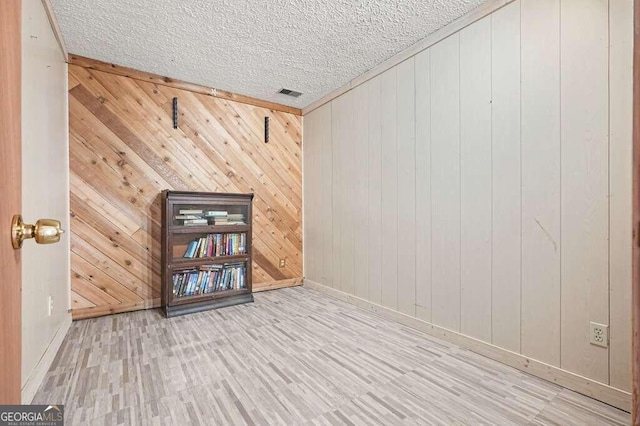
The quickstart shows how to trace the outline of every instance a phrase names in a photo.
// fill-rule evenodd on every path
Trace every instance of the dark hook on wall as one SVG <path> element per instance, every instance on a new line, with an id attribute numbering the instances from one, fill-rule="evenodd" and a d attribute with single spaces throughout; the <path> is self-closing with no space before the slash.
<path id="1" fill-rule="evenodd" d="M 173 128 L 176 129 L 178 128 L 178 101 L 177 97 L 174 97 L 173 100 Z"/>
<path id="2" fill-rule="evenodd" d="M 269 142 L 269 117 L 265 117 L 264 120 L 265 125 L 264 134 L 264 142 L 267 143 Z"/>

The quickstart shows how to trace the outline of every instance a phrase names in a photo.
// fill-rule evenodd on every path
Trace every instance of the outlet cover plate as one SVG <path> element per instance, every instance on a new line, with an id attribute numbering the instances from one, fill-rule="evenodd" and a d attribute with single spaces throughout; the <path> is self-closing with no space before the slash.
<path id="1" fill-rule="evenodd" d="M 608 325 L 601 324 L 593 322 L 590 322 L 590 342 L 591 344 L 607 348 L 608 346 L 609 340 Z"/>

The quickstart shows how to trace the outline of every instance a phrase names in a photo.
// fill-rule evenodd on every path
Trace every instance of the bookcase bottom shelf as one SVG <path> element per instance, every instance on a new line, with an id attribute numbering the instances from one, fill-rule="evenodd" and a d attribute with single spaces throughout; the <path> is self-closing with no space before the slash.
<path id="1" fill-rule="evenodd" d="M 190 303 L 181 305 L 169 306 L 164 306 L 164 313 L 167 318 L 214 309 L 236 305 L 238 304 L 249 303 L 254 301 L 252 292 L 247 294 L 243 294 L 225 297 L 223 298 Z"/>

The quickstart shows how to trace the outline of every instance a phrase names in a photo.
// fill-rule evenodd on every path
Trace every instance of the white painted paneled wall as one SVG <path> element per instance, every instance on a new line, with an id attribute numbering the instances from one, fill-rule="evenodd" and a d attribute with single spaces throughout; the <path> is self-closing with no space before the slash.
<path id="1" fill-rule="evenodd" d="M 631 187 L 632 0 L 518 0 L 480 20 L 304 116 L 305 279 L 623 390 L 630 389 Z M 589 345 L 589 320 L 610 325 L 610 349 Z"/>

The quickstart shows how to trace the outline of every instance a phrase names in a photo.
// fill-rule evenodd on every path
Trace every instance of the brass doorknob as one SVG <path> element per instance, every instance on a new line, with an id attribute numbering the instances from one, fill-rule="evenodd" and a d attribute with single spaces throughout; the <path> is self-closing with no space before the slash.
<path id="1" fill-rule="evenodd" d="M 49 244 L 58 242 L 60 239 L 60 235 L 65 232 L 61 228 L 61 224 L 59 221 L 51 219 L 41 219 L 37 221 L 35 225 L 27 224 L 24 223 L 21 215 L 14 215 L 12 222 L 12 244 L 14 249 L 18 249 L 22 247 L 22 243 L 26 239 L 34 238 L 38 244 Z"/>

